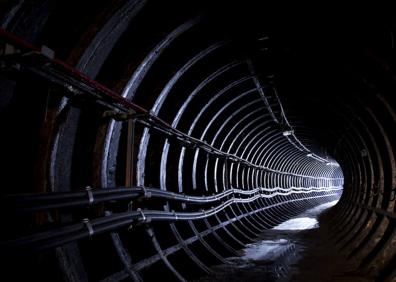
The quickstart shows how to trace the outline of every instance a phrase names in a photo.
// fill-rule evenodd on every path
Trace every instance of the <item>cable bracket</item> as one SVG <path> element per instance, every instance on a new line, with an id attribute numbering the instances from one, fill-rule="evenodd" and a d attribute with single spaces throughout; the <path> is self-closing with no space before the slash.
<path id="1" fill-rule="evenodd" d="M 151 222 L 151 218 L 146 217 L 146 216 L 141 208 L 138 208 L 137 211 L 141 214 L 142 218 L 140 221 L 142 223 L 147 223 Z"/>
<path id="2" fill-rule="evenodd" d="M 90 236 L 91 236 L 95 233 L 94 232 L 91 222 L 90 224 L 90 220 L 88 218 L 84 218 L 82 222 L 83 222 L 84 226 L 88 229 L 89 235 Z"/>
<path id="3" fill-rule="evenodd" d="M 89 204 L 92 204 L 94 201 L 94 196 L 92 191 L 92 187 L 91 186 L 87 186 L 85 189 L 87 193 L 89 201 Z"/>
<path id="4" fill-rule="evenodd" d="M 152 197 L 152 193 L 148 191 L 147 191 L 146 187 L 142 186 L 140 187 L 142 190 L 142 194 L 138 199 L 139 201 L 144 199 L 148 199 Z"/>

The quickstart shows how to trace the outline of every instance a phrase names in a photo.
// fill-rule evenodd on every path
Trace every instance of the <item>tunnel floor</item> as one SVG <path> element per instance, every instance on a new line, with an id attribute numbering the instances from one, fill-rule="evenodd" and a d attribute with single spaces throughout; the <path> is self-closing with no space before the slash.
<path id="1" fill-rule="evenodd" d="M 326 222 L 329 213 L 338 201 L 333 201 L 310 209 L 287 221 L 280 224 L 272 229 L 263 232 L 255 242 L 246 246 L 241 252 L 241 256 L 228 258 L 229 264 L 217 265 L 212 268 L 213 272 L 210 276 L 205 277 L 197 281 L 321 281 L 372 281 L 367 277 L 352 271 L 348 268 L 348 262 L 337 250 L 330 236 L 329 227 Z"/>

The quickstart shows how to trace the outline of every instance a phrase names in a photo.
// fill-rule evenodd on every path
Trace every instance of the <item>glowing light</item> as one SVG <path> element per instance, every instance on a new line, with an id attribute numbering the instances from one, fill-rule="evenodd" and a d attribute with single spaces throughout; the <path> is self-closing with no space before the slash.
<path id="1" fill-rule="evenodd" d="M 292 135 L 294 131 L 292 130 L 288 130 L 283 132 L 283 136 L 287 136 Z"/>
<path id="2" fill-rule="evenodd" d="M 326 162 L 326 165 L 331 166 L 338 167 L 340 166 L 336 163 L 332 162 Z"/>

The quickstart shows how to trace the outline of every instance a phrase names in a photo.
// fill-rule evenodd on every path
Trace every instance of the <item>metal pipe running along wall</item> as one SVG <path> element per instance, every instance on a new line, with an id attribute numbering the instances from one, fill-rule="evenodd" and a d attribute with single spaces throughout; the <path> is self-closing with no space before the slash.
<path id="1" fill-rule="evenodd" d="M 354 269 L 381 281 L 395 277 L 394 229 L 395 173 L 393 129 L 395 122 L 392 72 L 393 28 L 385 24 L 377 26 L 364 37 L 383 45 L 354 48 L 360 39 L 359 34 L 347 41 L 340 32 L 334 39 L 348 47 L 338 49 L 327 38 L 332 29 L 313 40 L 308 28 L 291 17 L 281 24 L 267 14 L 264 20 L 255 6 L 229 7 L 172 1 L 124 0 L 91 4 L 69 1 L 5 2 L 0 10 L 3 32 L 0 82 L 2 86 L 1 114 L 3 169 L 2 214 L 5 230 L 1 236 L 2 255 L 8 259 L 7 270 L 18 278 L 38 277 L 42 280 L 93 281 L 156 280 L 159 272 L 164 280 L 192 280 L 208 273 L 211 265 L 222 263 L 262 232 L 311 207 L 341 198 L 331 220 L 332 237 L 343 254 L 349 258 Z M 321 52 L 331 50 L 335 53 L 325 60 Z M 303 31 L 299 38 L 293 37 L 296 30 Z M 307 76 L 313 78 L 301 87 Z M 304 50 L 313 44 L 317 49 Z"/>

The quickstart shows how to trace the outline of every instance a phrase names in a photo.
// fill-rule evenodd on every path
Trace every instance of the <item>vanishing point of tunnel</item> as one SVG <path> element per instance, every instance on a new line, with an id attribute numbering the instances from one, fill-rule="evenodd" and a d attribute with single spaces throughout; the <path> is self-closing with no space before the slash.
<path id="1" fill-rule="evenodd" d="M 1 224 L 0 247 L 1 281 L 396 281 L 396 133 L 396 16 L 394 9 L 369 7 L 363 12 L 336 7 L 292 6 L 272 7 L 264 1 L 101 0 L 93 1 L 59 0 L 2 0 L 0 4 L 0 125 Z"/>

